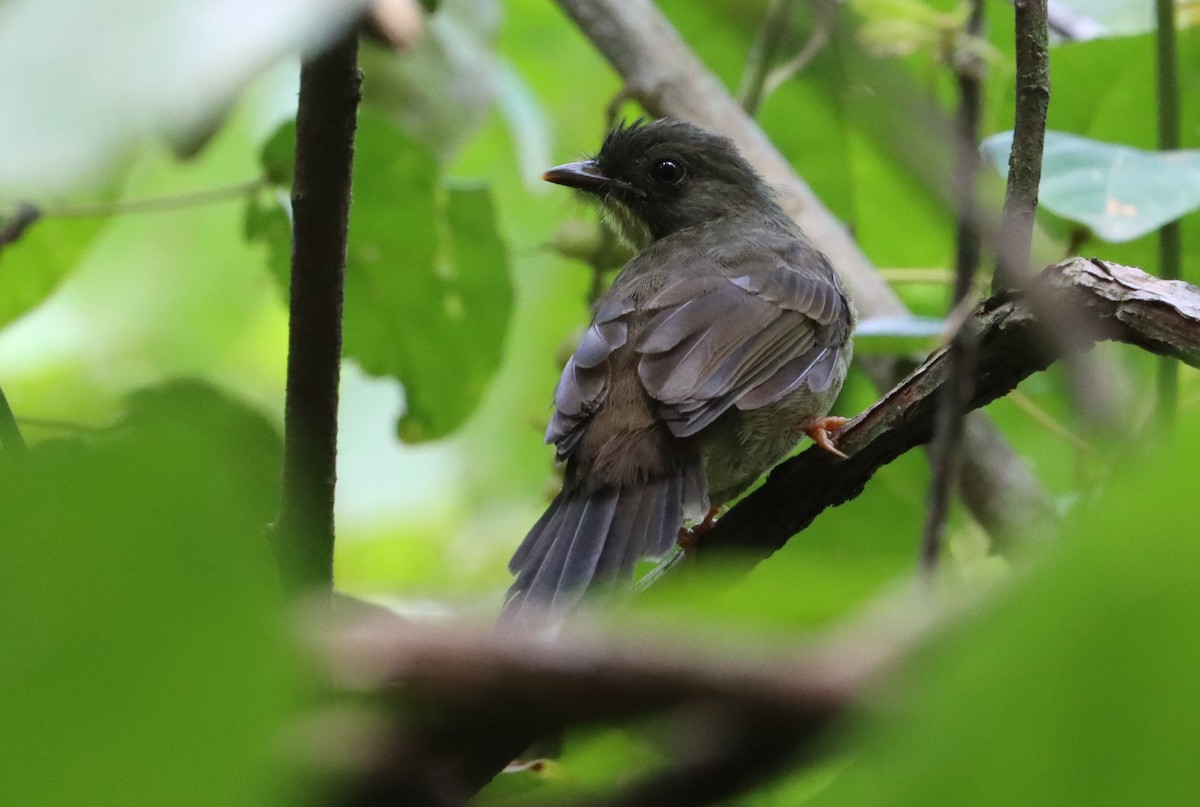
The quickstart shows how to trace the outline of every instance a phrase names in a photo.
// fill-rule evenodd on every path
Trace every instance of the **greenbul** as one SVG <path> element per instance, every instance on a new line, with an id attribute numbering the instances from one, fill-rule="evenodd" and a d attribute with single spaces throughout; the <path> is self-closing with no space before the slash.
<path id="1" fill-rule="evenodd" d="M 516 578 L 505 602 L 504 622 L 532 624 L 574 608 L 589 589 L 611 588 L 628 581 L 638 560 L 667 553 L 686 521 L 697 520 L 736 496 L 794 448 L 805 433 L 836 454 L 827 432 L 845 421 L 826 416 L 843 383 L 851 357 L 855 312 L 834 270 L 776 203 L 770 190 L 727 139 L 682 122 L 662 120 L 613 129 L 595 159 L 550 168 L 543 179 L 595 194 L 626 239 L 641 251 L 625 265 L 609 291 L 596 303 L 592 322 L 563 371 L 555 393 L 555 410 L 546 435 L 566 467 L 563 489 L 519 546 L 509 566 Z"/>

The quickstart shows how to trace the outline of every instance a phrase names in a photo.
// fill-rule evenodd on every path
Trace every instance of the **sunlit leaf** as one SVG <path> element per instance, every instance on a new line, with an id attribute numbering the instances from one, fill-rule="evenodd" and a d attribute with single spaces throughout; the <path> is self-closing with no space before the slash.
<path id="1" fill-rule="evenodd" d="M 1087 225 L 1098 237 L 1111 242 L 1129 241 L 1151 232 L 1200 206 L 1200 150 L 1152 152 L 1058 132 L 1047 132 L 1039 200 L 1045 208 L 1065 218 Z M 1012 133 L 1006 132 L 989 137 L 982 145 L 984 155 L 1006 176 Z"/>
<path id="2" fill-rule="evenodd" d="M 157 0 L 151 4 L 136 0 L 82 3 L 71 0 L 11 0 L 0 7 L 0 74 L 6 77 L 0 104 L 0 185 L 10 192 L 39 193 L 80 186 L 111 168 L 111 161 L 139 140 L 163 131 L 177 134 L 209 125 L 237 92 L 266 67 L 298 49 L 321 47 L 350 20 L 366 0 L 267 0 L 250 4 L 237 0 Z"/>

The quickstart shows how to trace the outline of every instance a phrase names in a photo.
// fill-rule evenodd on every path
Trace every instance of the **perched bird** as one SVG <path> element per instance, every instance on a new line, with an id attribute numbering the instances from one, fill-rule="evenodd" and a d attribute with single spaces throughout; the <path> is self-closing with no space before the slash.
<path id="1" fill-rule="evenodd" d="M 509 562 L 516 579 L 507 596 L 502 621 L 535 623 L 546 615 L 569 612 L 589 589 L 609 588 L 629 580 L 638 559 L 662 555 L 673 546 L 684 523 L 737 496 L 795 447 L 804 433 L 839 455 L 827 433 L 845 420 L 825 417 L 844 381 L 851 355 L 855 312 L 834 270 L 774 201 L 771 191 L 727 139 L 683 122 L 666 119 L 614 128 L 594 159 L 551 168 L 542 178 L 596 195 L 624 237 L 639 249 L 595 307 L 592 322 L 563 371 L 555 393 L 555 410 L 546 435 L 566 464 L 563 488 Z"/>

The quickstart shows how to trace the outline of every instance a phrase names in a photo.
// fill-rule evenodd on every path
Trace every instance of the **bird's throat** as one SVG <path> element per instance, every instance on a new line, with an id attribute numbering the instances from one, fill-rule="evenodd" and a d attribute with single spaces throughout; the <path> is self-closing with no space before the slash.
<path id="1" fill-rule="evenodd" d="M 649 245 L 653 240 L 653 236 L 647 224 L 639 217 L 625 204 L 616 198 L 610 193 L 603 198 L 602 213 L 606 222 L 624 243 L 633 249 L 639 251 Z"/>

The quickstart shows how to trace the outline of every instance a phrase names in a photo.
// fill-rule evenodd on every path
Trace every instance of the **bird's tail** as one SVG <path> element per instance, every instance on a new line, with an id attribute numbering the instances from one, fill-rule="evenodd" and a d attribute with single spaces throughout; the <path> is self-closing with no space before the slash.
<path id="1" fill-rule="evenodd" d="M 516 551 L 508 567 L 516 578 L 508 593 L 501 619 L 504 623 L 529 623 L 573 609 L 587 591 L 629 579 L 639 558 L 662 556 L 674 545 L 685 517 L 692 518 L 707 512 L 707 494 L 702 472 L 697 468 L 690 468 L 638 484 L 606 487 L 588 493 L 566 490 L 559 494 Z"/>

